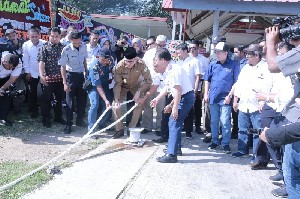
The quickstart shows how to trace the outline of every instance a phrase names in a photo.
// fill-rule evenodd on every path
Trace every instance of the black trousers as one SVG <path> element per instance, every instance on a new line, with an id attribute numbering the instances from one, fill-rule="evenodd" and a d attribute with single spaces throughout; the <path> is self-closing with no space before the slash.
<path id="1" fill-rule="evenodd" d="M 232 129 L 232 135 L 236 135 L 237 137 L 239 129 L 238 128 L 238 112 L 240 111 L 235 112 L 233 108 L 232 109 L 231 113 L 233 122 Z"/>
<path id="2" fill-rule="evenodd" d="M 72 109 L 73 98 L 76 97 L 77 112 L 77 116 L 76 121 L 82 121 L 84 117 L 87 95 L 86 91 L 84 91 L 82 87 L 84 80 L 84 74 L 82 73 L 71 72 L 67 72 L 67 82 L 70 86 L 70 92 L 66 92 L 66 102 L 67 106 L 66 107 L 67 125 L 71 125 L 73 124 L 72 119 L 73 121 L 73 107 Z"/>
<path id="3" fill-rule="evenodd" d="M 49 121 L 50 118 L 51 102 L 53 98 L 53 94 L 54 95 L 56 102 L 55 108 L 54 109 L 55 119 L 60 119 L 62 116 L 62 101 L 64 97 L 64 87 L 62 82 L 52 82 L 47 85 L 48 86 L 43 86 L 43 94 L 41 100 L 41 109 L 43 120 L 44 121 Z"/>
<path id="4" fill-rule="evenodd" d="M 186 133 L 190 133 L 193 132 L 193 121 L 194 111 L 193 106 L 192 108 L 189 112 L 184 121 L 184 128 L 186 132 Z"/>
<path id="5" fill-rule="evenodd" d="M 270 159 L 270 155 L 268 151 L 268 149 L 266 143 L 259 139 L 256 150 L 255 148 L 254 150 L 253 148 L 256 160 L 256 161 L 261 162 L 268 163 Z M 270 127 L 271 124 L 276 114 L 276 111 L 269 106 L 265 103 L 265 104 L 262 109 L 261 116 L 261 128 Z"/>
<path id="6" fill-rule="evenodd" d="M 198 91 L 196 95 L 195 96 L 194 112 L 195 120 L 195 127 L 196 129 L 200 129 L 201 127 L 202 109 L 202 100 L 201 91 Z"/>
<path id="7" fill-rule="evenodd" d="M 32 78 L 28 81 L 29 89 L 29 111 L 33 113 L 37 113 L 38 112 L 37 95 L 37 87 L 39 82 L 39 78 Z"/>
<path id="8" fill-rule="evenodd" d="M 12 97 L 10 96 L 0 96 L 0 120 L 7 120 L 7 116 L 8 116 L 10 108 L 12 101 Z M 9 76 L 5 78 L 0 78 L 0 87 L 1 87 L 9 80 L 10 76 Z"/>
<path id="9" fill-rule="evenodd" d="M 207 133 L 211 133 L 210 118 L 210 112 L 209 103 L 205 103 L 204 108 L 204 129 Z"/>
<path id="10" fill-rule="evenodd" d="M 161 130 L 161 138 L 165 140 L 168 140 L 169 136 L 169 125 L 168 127 L 169 118 L 171 114 L 172 113 L 164 113 L 164 109 L 162 112 Z M 173 99 L 174 98 L 170 95 L 166 96 L 165 106 L 166 105 L 168 105 Z"/>

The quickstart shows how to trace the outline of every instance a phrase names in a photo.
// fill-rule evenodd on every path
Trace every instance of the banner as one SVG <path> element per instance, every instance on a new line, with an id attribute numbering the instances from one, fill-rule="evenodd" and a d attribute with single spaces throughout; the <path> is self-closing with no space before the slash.
<path id="1" fill-rule="evenodd" d="M 92 16 L 86 15 L 83 14 L 80 10 L 68 5 L 65 3 L 58 1 L 57 0 L 56 7 L 57 5 L 56 20 L 56 25 L 57 27 L 61 27 L 67 29 L 69 25 L 74 25 L 77 29 L 79 31 L 83 33 L 83 35 L 87 36 L 89 34 L 90 30 L 98 30 L 100 34 L 100 38 L 107 38 L 113 43 L 115 43 L 119 38 L 123 36 L 127 36 L 130 40 L 134 38 L 134 35 L 131 34 L 101 23 L 96 21 L 92 19 Z"/>
<path id="2" fill-rule="evenodd" d="M 27 31 L 34 25 L 41 27 L 42 39 L 47 40 L 47 36 L 48 30 L 51 26 L 50 0 L 0 0 L 0 38 L 4 35 L 6 29 L 15 29 L 17 34 L 20 39 L 27 40 Z"/>

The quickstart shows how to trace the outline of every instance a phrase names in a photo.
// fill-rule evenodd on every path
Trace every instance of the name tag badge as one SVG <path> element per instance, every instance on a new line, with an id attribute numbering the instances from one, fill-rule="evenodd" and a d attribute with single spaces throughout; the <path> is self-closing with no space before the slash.
<path id="1" fill-rule="evenodd" d="M 233 69 L 225 68 L 226 73 L 227 72 L 231 72 L 232 70 Z"/>

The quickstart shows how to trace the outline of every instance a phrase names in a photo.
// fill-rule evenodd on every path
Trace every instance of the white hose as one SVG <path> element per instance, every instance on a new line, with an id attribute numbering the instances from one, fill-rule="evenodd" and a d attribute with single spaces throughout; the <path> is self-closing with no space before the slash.
<path id="1" fill-rule="evenodd" d="M 9 188 L 13 186 L 30 176 L 40 171 L 60 158 L 70 152 L 70 150 L 79 145 L 86 139 L 90 137 L 95 134 L 99 134 L 109 128 L 110 128 L 127 116 L 130 112 L 132 112 L 135 107 L 139 105 L 136 104 L 120 118 L 116 121 L 107 127 L 93 134 L 91 134 L 94 129 L 104 116 L 108 110 L 109 110 L 114 107 L 111 107 L 107 108 L 98 119 L 96 122 L 88 132 L 78 141 L 72 145 L 66 150 L 61 153 L 57 156 L 46 163 L 42 165 L 36 169 L 30 172 L 11 182 L 7 184 L 0 187 L 0 193 Z M 120 106 L 131 102 L 134 100 L 128 100 L 130 101 L 125 101 L 122 103 L 120 103 Z"/>

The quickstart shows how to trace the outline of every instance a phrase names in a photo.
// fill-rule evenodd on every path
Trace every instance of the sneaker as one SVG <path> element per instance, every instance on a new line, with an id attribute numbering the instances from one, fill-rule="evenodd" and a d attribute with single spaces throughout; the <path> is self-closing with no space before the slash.
<path id="1" fill-rule="evenodd" d="M 277 172 L 276 175 L 272 176 L 271 176 L 268 178 L 272 181 L 279 181 L 283 180 L 283 173 L 281 172 Z"/>
<path id="2" fill-rule="evenodd" d="M 186 139 L 192 139 L 192 135 L 191 132 L 186 132 Z"/>
<path id="3" fill-rule="evenodd" d="M 211 141 L 211 137 L 209 136 L 205 136 L 205 138 L 203 140 L 204 143 L 210 143 Z"/>
<path id="4" fill-rule="evenodd" d="M 231 149 L 230 149 L 229 145 L 224 145 L 226 146 L 222 146 L 222 149 L 225 154 L 230 154 L 231 153 Z"/>
<path id="5" fill-rule="evenodd" d="M 182 150 L 180 148 L 178 149 L 177 150 L 177 156 L 183 156 Z M 167 153 L 167 149 L 163 149 L 163 151 L 166 155 Z"/>
<path id="6" fill-rule="evenodd" d="M 274 196 L 283 198 L 287 198 L 288 196 L 288 194 L 286 190 L 285 186 L 282 186 L 282 187 L 272 190 L 271 192 Z"/>
<path id="7" fill-rule="evenodd" d="M 214 143 L 213 143 L 208 146 L 208 150 L 216 150 L 216 148 L 220 145 L 218 145 Z"/>
<path id="8" fill-rule="evenodd" d="M 237 157 L 249 157 L 249 154 L 246 154 L 238 151 L 238 152 L 232 154 L 232 157 L 236 158 Z"/>

